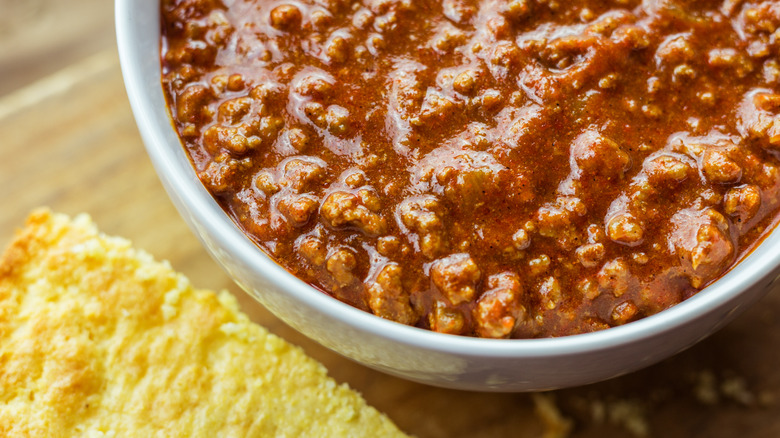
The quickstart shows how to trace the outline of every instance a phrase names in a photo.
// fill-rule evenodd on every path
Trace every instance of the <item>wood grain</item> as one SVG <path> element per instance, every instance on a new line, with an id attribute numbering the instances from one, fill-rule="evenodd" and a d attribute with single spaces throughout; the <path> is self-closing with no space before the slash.
<path id="1" fill-rule="evenodd" d="M 33 82 L 66 66 L 73 61 L 107 48 L 113 47 L 115 43 L 113 21 L 113 0 L 0 0 L 0 96 Z"/>
<path id="2" fill-rule="evenodd" d="M 44 36 L 28 42 L 36 54 L 22 55 L 2 50 L 13 45 L 0 34 L 0 90 L 10 90 L 0 100 L 0 220 L 0 244 L 6 243 L 31 209 L 44 204 L 69 215 L 88 211 L 104 232 L 124 236 L 161 259 L 168 259 L 176 269 L 186 273 L 198 287 L 229 290 L 236 295 L 251 318 L 306 350 L 328 367 L 332 376 L 362 392 L 368 401 L 396 421 L 404 430 L 421 437 L 541 437 L 542 425 L 533 413 L 530 395 L 459 392 L 424 386 L 374 372 L 325 349 L 290 329 L 241 292 L 208 256 L 172 207 L 146 156 L 127 103 L 113 46 L 88 50 L 71 47 L 60 65 L 44 58 L 39 66 L 36 58 L 58 48 L 60 43 L 46 45 Z M 724 330 L 685 353 L 646 370 L 608 382 L 553 393 L 561 408 L 576 422 L 575 437 L 618 437 L 646 435 L 660 437 L 780 437 L 780 288 L 775 291 Z M 93 0 L 73 0 L 70 4 L 92 4 L 85 17 L 71 17 L 82 29 L 52 27 L 49 43 L 59 35 L 71 35 L 65 47 L 90 38 L 84 33 L 103 28 L 111 18 L 109 9 Z M 3 71 L 38 71 L 37 79 L 3 75 Z M 57 8 L 53 1 L 37 0 L 39 4 Z M 32 19 L 38 31 L 46 27 Z M 1 9 L 10 1 L 0 0 Z M 11 58 L 16 66 L 5 65 Z"/>

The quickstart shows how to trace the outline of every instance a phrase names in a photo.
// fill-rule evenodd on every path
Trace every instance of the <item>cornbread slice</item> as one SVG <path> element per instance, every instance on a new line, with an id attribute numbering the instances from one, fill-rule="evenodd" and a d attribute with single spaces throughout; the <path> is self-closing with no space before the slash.
<path id="1" fill-rule="evenodd" d="M 32 436 L 37 437 L 166 437 L 183 436 L 222 437 L 405 437 L 387 418 L 369 406 L 357 393 L 327 377 L 325 368 L 298 349 L 247 320 L 231 295 L 194 289 L 185 277 L 173 271 L 168 262 L 156 262 L 149 254 L 132 248 L 129 240 L 101 235 L 85 214 L 73 219 L 44 210 L 34 212 L 0 261 L 0 437 Z"/>

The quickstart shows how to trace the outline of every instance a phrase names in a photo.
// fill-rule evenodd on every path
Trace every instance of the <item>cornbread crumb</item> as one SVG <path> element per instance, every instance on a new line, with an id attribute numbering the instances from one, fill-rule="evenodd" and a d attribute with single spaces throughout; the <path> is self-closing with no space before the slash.
<path id="1" fill-rule="evenodd" d="M 584 414 L 586 423 L 594 425 L 601 425 L 606 424 L 621 429 L 626 432 L 625 436 L 642 437 L 652 436 L 648 420 L 648 406 L 646 400 L 635 398 L 625 398 L 595 393 L 591 393 L 588 397 L 576 396 L 568 399 L 568 404 Z"/>
<path id="2" fill-rule="evenodd" d="M 696 375 L 696 385 L 694 388 L 694 395 L 699 402 L 706 405 L 713 405 L 717 404 L 720 398 L 716 384 L 715 375 L 709 370 L 704 370 Z"/>
<path id="3" fill-rule="evenodd" d="M 532 398 L 535 413 L 542 423 L 544 427 L 543 438 L 565 438 L 569 437 L 573 426 L 572 421 L 562 415 L 554 399 L 552 394 L 538 393 L 533 393 Z"/>
<path id="4" fill-rule="evenodd" d="M 183 276 L 173 271 L 167 262 L 157 262 L 146 252 L 133 249 L 128 240 L 101 235 L 86 214 L 73 219 L 44 210 L 35 211 L 0 260 L 0 437 L 178 437 L 316 436 L 321 437 L 405 437 L 386 417 L 367 405 L 357 393 L 329 378 L 324 367 L 293 346 L 251 322 L 239 311 L 235 299 L 224 291 L 221 295 L 193 288 Z"/>
<path id="5" fill-rule="evenodd" d="M 712 370 L 706 369 L 699 372 L 694 375 L 695 382 L 694 395 L 699 402 L 706 405 L 716 405 L 723 400 L 730 400 L 738 404 L 749 407 L 760 403 L 759 397 L 749 389 L 746 381 L 743 377 L 735 375 L 729 375 L 719 378 Z"/>
<path id="6" fill-rule="evenodd" d="M 645 437 L 649 435 L 649 427 L 647 423 L 646 414 L 645 410 L 641 403 L 636 400 L 618 400 L 611 402 L 608 406 L 608 419 L 611 424 L 619 425 L 636 437 Z"/>

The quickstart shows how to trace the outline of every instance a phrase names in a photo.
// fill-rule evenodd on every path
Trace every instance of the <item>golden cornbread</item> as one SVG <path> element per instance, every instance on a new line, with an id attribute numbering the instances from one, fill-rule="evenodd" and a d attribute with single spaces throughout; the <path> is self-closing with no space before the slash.
<path id="1" fill-rule="evenodd" d="M 73 218 L 40 210 L 34 212 L 0 261 L 0 437 L 35 436 L 137 437 L 186 436 L 219 437 L 405 437 L 387 418 L 369 406 L 357 393 L 327 377 L 325 368 L 296 347 L 271 334 L 239 312 L 233 296 L 194 289 L 183 275 L 174 272 L 167 262 L 156 262 L 149 254 L 132 248 L 129 240 L 101 235 L 86 215 Z"/>

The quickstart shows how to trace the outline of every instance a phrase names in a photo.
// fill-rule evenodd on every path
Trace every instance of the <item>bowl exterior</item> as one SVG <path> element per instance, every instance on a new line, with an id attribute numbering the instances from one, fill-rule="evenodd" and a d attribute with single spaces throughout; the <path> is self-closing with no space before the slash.
<path id="1" fill-rule="evenodd" d="M 199 181 L 172 126 L 162 93 L 159 48 L 159 0 L 116 0 L 116 24 L 121 63 L 130 102 L 150 158 L 166 190 L 179 212 L 213 257 L 242 288 L 289 325 L 325 346 L 349 358 L 383 372 L 419 382 L 450 388 L 491 391 L 521 391 L 544 390 L 590 383 L 624 374 L 657 362 L 690 346 L 724 325 L 765 293 L 777 276 L 779 236 L 776 232 L 742 264 L 717 283 L 684 303 L 661 313 L 627 325 L 597 333 L 542 340 L 489 340 L 443 335 L 386 321 L 353 308 L 314 290 L 278 266 L 248 239 L 220 208 Z"/>

